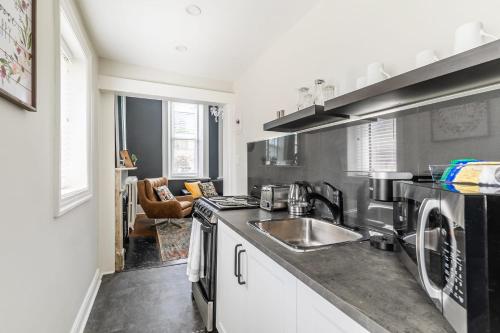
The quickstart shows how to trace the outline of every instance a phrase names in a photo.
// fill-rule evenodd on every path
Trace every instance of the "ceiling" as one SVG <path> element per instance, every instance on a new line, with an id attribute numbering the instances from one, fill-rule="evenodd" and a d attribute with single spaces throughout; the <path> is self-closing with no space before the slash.
<path id="1" fill-rule="evenodd" d="M 282 34 L 292 27 L 319 0 L 156 0 L 78 0 L 83 15 L 99 56 L 123 63 L 136 65 L 194 76 L 220 80 L 233 81 L 268 47 Z M 192 4 L 199 6 L 203 12 L 198 16 L 192 16 L 186 13 L 186 7 Z M 188 50 L 182 53 L 175 49 L 179 46 L 185 46 Z"/>

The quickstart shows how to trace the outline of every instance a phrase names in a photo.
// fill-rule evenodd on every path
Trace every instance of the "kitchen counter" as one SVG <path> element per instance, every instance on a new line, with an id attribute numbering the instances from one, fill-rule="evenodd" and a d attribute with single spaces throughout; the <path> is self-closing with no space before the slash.
<path id="1" fill-rule="evenodd" d="M 420 286 L 400 262 L 393 252 L 380 251 L 371 247 L 368 241 L 333 245 L 333 247 L 312 252 L 298 253 L 290 250 L 249 226 L 247 222 L 253 220 L 263 220 L 289 216 L 285 211 L 272 213 L 259 209 L 216 211 L 221 221 L 301 281 L 371 332 L 408 332 L 437 333 L 454 331 L 431 302 Z"/>

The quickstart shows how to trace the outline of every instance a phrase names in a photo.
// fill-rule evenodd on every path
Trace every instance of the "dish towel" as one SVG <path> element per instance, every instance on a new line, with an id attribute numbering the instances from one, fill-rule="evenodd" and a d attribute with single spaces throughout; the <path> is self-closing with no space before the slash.
<path id="1" fill-rule="evenodd" d="M 134 230 L 135 223 L 137 212 L 137 188 L 138 178 L 133 176 L 127 177 L 125 181 L 126 187 L 128 194 L 128 199 L 127 210 L 128 222 L 127 220 L 129 230 Z"/>
<path id="2" fill-rule="evenodd" d="M 204 254 L 203 237 L 201 227 L 201 222 L 193 217 L 189 250 L 188 254 L 187 267 L 187 274 L 189 281 L 194 282 L 198 282 L 200 278 L 205 278 L 205 270 L 204 263 L 205 265 Z"/>

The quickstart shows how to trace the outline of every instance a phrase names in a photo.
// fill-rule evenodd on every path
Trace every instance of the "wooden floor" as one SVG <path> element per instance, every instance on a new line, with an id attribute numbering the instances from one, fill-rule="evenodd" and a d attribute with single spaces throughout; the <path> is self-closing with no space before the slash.
<path id="1" fill-rule="evenodd" d="M 161 260 L 160 249 L 158 243 L 156 228 L 152 219 L 148 219 L 143 213 L 137 216 L 133 231 L 129 233 L 129 240 L 124 243 L 125 253 L 125 271 L 130 270 L 164 266 L 164 264 Z"/>
<path id="2" fill-rule="evenodd" d="M 152 219 L 148 219 L 146 215 L 144 214 L 138 214 L 136 218 L 136 221 L 134 227 L 134 231 L 132 231 L 129 235 L 129 237 L 156 237 L 156 230 L 154 226 L 154 220 Z"/>

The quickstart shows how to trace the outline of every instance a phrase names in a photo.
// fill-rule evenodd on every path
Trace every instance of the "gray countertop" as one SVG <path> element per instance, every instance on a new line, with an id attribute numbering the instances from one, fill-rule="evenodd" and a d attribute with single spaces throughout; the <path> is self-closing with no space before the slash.
<path id="1" fill-rule="evenodd" d="M 297 253 L 290 250 L 249 226 L 247 222 L 253 220 L 263 220 L 288 216 L 286 212 L 271 213 L 260 209 L 245 209 L 216 212 L 221 221 L 304 283 L 371 332 L 420 332 L 425 333 L 454 332 L 417 283 L 401 263 L 393 252 L 380 251 L 370 247 L 368 241 L 334 245 L 330 248 L 312 252 Z"/>

